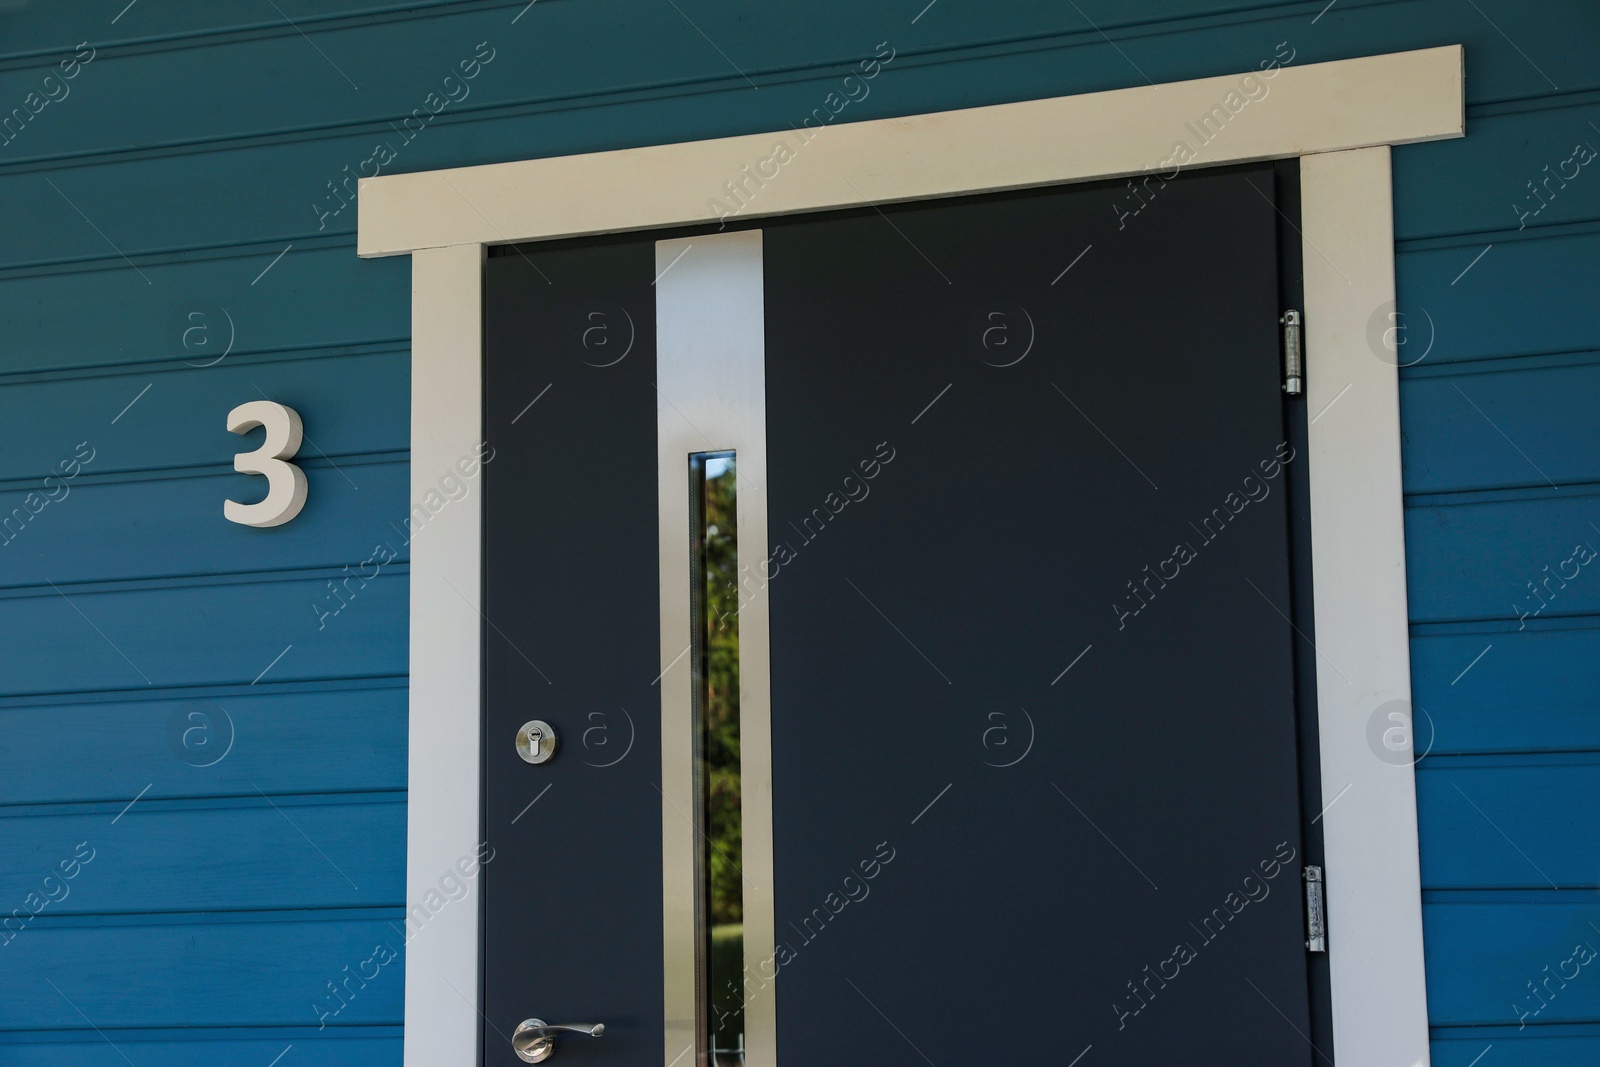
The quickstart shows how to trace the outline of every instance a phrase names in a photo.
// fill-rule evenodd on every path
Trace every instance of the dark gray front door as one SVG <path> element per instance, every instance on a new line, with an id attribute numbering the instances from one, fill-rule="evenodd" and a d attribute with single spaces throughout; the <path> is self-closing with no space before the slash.
<path id="1" fill-rule="evenodd" d="M 509 1039 L 523 1018 L 607 1024 L 604 1037 L 562 1039 L 560 1063 L 662 1064 L 662 913 L 659 701 L 656 459 L 656 415 L 652 245 L 635 242 L 570 248 L 488 260 L 486 284 L 485 439 L 496 451 L 484 470 L 485 569 L 484 834 L 496 857 L 483 867 L 484 1063 L 517 1064 Z M 528 765 L 514 749 L 518 727 L 537 718 L 557 730 L 558 750 L 546 764 Z"/>
<path id="2" fill-rule="evenodd" d="M 1313 1057 L 1304 929 L 1287 472 L 1302 462 L 1287 439 L 1278 352 L 1277 214 L 1272 169 L 1260 166 L 1128 186 L 1102 185 L 764 223 L 773 800 L 777 951 L 744 972 L 744 997 L 775 997 L 779 1063 L 1309 1064 Z M 521 250 L 489 260 L 485 437 L 497 451 L 486 469 L 486 837 L 498 855 L 484 870 L 485 1063 L 516 1063 L 506 1038 L 523 1017 L 606 1023 L 606 1037 L 562 1039 L 562 1062 L 663 1065 L 661 832 L 656 461 L 651 239 Z M 564 746 L 548 765 L 525 765 L 510 744 L 519 724 L 548 720 Z"/>

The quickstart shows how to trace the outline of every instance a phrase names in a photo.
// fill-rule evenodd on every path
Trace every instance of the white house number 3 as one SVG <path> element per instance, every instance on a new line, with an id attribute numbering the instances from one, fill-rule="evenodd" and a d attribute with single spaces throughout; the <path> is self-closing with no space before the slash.
<path id="1" fill-rule="evenodd" d="M 267 480 L 267 495 L 258 503 L 242 504 L 230 499 L 224 501 L 224 516 L 232 522 L 257 527 L 272 527 L 287 523 L 296 517 L 304 506 L 307 495 L 307 478 L 299 467 L 287 461 L 296 455 L 303 438 L 302 421 L 297 412 L 282 404 L 265 400 L 257 400 L 240 405 L 228 413 L 227 430 L 242 435 L 258 427 L 265 427 L 265 440 L 259 448 L 234 455 L 234 469 L 242 473 L 263 475 Z"/>

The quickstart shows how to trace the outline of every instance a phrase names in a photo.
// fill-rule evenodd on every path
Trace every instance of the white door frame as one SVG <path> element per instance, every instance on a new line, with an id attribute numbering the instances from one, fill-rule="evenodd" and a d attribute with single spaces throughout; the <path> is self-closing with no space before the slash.
<path id="1" fill-rule="evenodd" d="M 1379 707 L 1410 698 L 1397 375 L 1393 333 L 1394 275 L 1390 145 L 1464 135 L 1463 52 L 1448 47 L 972 109 L 634 149 L 374 178 L 360 182 L 359 255 L 413 255 L 411 660 L 407 899 L 428 916 L 407 934 L 404 1049 L 406 1067 L 474 1067 L 478 1049 L 479 920 L 476 878 L 466 899 L 430 910 L 440 878 L 477 852 L 480 838 L 481 496 L 442 501 L 439 478 L 465 469 L 481 440 L 483 262 L 487 245 L 715 222 L 733 204 L 755 217 L 1059 184 L 1271 159 L 1300 157 L 1309 438 L 1321 766 L 1335 1052 L 1345 1065 L 1412 1067 L 1429 1064 L 1414 771 L 1370 750 L 1366 724 Z"/>

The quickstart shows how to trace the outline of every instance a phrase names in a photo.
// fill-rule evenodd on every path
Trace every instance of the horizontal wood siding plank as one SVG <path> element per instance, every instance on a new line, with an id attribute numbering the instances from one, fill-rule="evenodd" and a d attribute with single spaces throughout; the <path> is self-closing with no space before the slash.
<path id="1" fill-rule="evenodd" d="M 1462 619 L 1512 619 L 1600 614 L 1600 495 L 1583 495 L 1495 501 L 1487 503 L 1407 507 L 1406 512 L 1407 572 L 1410 616 L 1414 622 Z"/>
<path id="2" fill-rule="evenodd" d="M 1520 486 L 1546 486 L 1546 477 L 1558 484 L 1600 482 L 1600 420 L 1593 416 L 1600 407 L 1600 353 L 1579 362 L 1486 374 L 1432 375 L 1401 380 L 1405 488 L 1408 493 L 1438 493 Z"/>
<path id="3" fill-rule="evenodd" d="M 1592 351 L 1600 347 L 1600 302 L 1591 297 L 1600 285 L 1600 231 L 1495 242 L 1491 239 L 1447 248 L 1401 251 L 1396 260 L 1399 321 L 1407 347 L 1401 359 L 1439 363 L 1550 352 Z M 1383 316 L 1388 309 L 1374 309 L 1379 335 L 1386 326 Z M 1493 247 L 1474 266 L 1473 261 L 1492 243 Z"/>
<path id="4" fill-rule="evenodd" d="M 399 675 L 407 670 L 407 576 L 387 568 L 320 629 L 317 609 L 329 594 L 324 580 L 313 579 L 141 589 L 127 592 L 54 594 L 0 601 L 0 621 L 7 633 L 7 670 L 0 682 L 4 695 L 195 685 L 247 684 L 270 673 L 274 681 Z M 70 748 L 62 748 L 54 758 L 73 758 Z"/>
<path id="5" fill-rule="evenodd" d="M 1549 902 L 1510 901 L 1503 903 L 1425 903 L 1424 924 L 1429 951 L 1426 957 L 1430 1022 L 1434 1025 L 1539 1025 L 1600 1022 L 1600 984 L 1594 971 L 1600 964 L 1600 907 L 1592 890 L 1570 894 L 1573 899 Z M 1565 967 L 1569 975 L 1577 970 L 1577 977 L 1561 986 L 1553 979 L 1549 992 L 1542 992 L 1547 975 L 1557 972 L 1581 944 L 1597 954 L 1587 965 Z M 1530 983 L 1541 988 L 1542 1002 L 1530 988 Z"/>
<path id="6" fill-rule="evenodd" d="M 154 1039 L 139 1032 L 64 1034 L 55 1040 L 33 1040 L 0 1044 L 0 1054 L 11 1067 L 127 1067 L 128 1063 L 169 1067 L 215 1067 L 220 1064 L 270 1067 L 272 1059 L 286 1052 L 285 1061 L 292 1055 L 294 1067 L 370 1067 L 374 1064 L 400 1062 L 402 1041 L 399 1034 L 380 1035 L 369 1032 L 372 1028 L 345 1028 L 330 1026 L 325 1030 L 246 1031 L 252 1036 L 224 1036 L 193 1028 L 184 1035 Z"/>
<path id="7" fill-rule="evenodd" d="M 388 906 L 400 905 L 404 897 L 405 802 L 402 796 L 361 803 L 311 803 L 295 798 L 271 799 L 258 795 L 231 801 L 191 802 L 175 807 L 146 795 L 124 813 L 114 810 L 80 814 L 8 815 L 0 819 L 0 899 L 37 916 L 4 949 L 12 953 L 53 919 L 69 914 Z"/>
<path id="8" fill-rule="evenodd" d="M 0 481 L 45 476 L 82 441 L 90 441 L 98 453 L 85 472 L 95 474 L 220 464 L 231 467 L 233 456 L 251 439 L 227 432 L 226 415 L 235 406 L 264 396 L 296 408 L 314 445 L 303 445 L 303 457 L 341 456 L 365 452 L 404 452 L 408 446 L 409 354 L 403 346 L 384 351 L 262 362 L 239 356 L 208 367 L 7 384 L 0 388 L 0 423 L 10 428 L 6 448 L 0 451 Z"/>
<path id="9" fill-rule="evenodd" d="M 1444 753 L 1563 750 L 1600 751 L 1600 715 L 1595 714 L 1595 694 L 1600 691 L 1600 629 L 1530 629 L 1516 633 L 1514 623 L 1509 631 L 1414 637 L 1411 643 L 1417 750 L 1426 750 L 1431 736 L 1433 751 Z"/>
<path id="10" fill-rule="evenodd" d="M 308 489 L 305 507 L 293 521 L 281 527 L 262 529 L 231 522 L 223 516 L 223 501 L 255 502 L 266 495 L 265 478 L 235 472 L 194 477 L 74 484 L 52 479 L 50 492 L 66 494 L 52 501 L 41 488 L 0 493 L 0 588 L 81 582 L 332 567 L 350 569 L 334 579 L 341 591 L 329 595 L 328 611 L 339 604 L 338 596 L 358 594 L 367 580 L 408 557 L 407 523 L 409 470 L 405 464 L 395 462 L 341 466 L 323 463 L 306 469 Z M 261 430 L 251 441 L 223 432 L 245 452 L 256 446 Z M 102 444 L 108 451 L 116 447 L 102 435 Z"/>
<path id="11" fill-rule="evenodd" d="M 399 908 L 391 921 L 363 919 L 150 923 L 42 927 L 28 931 L 0 953 L 0 975 L 8 994 L 0 1000 L 0 1026 L 9 1029 L 82 1029 L 85 1015 L 98 1027 L 316 1026 L 320 1017 L 316 1005 L 339 1007 L 327 984 L 350 981 L 343 1008 L 326 1020 L 337 1025 L 396 1024 L 402 1017 L 404 930 Z M 392 951 L 401 955 L 387 964 L 375 962 Z M 373 976 L 361 984 L 361 971 Z M 380 944 L 389 951 L 373 954 Z"/>
<path id="12" fill-rule="evenodd" d="M 149 786 L 145 799 L 203 796 L 338 792 L 405 789 L 406 783 L 407 689 L 402 687 L 282 693 L 264 683 L 240 693 L 184 699 L 134 700 L 0 708 L 0 764 L 8 769 L 0 778 L 0 805 L 109 801 L 124 803 Z"/>
<path id="13" fill-rule="evenodd" d="M 1423 888 L 1455 888 L 1588 888 L 1600 883 L 1600 855 L 1593 850 L 1573 847 L 1574 841 L 1600 841 L 1600 759 L 1566 764 L 1518 763 L 1513 756 L 1500 766 L 1460 766 L 1457 760 L 1424 758 L 1417 775 Z"/>
<path id="14" fill-rule="evenodd" d="M 1398 239 L 1555 225 L 1600 219 L 1600 131 L 1600 101 L 1571 106 L 1495 114 L 1469 120 L 1469 137 L 1410 146 L 1396 154 L 1394 171 L 1396 215 L 1406 223 L 1395 228 Z M 1600 40 L 1600 7 L 1593 6 L 1565 28 L 1578 32 L 1586 21 Z M 1477 57 L 1469 50 L 1469 72 Z"/>
<path id="15" fill-rule="evenodd" d="M 409 336 L 409 273 L 406 261 L 369 262 L 356 259 L 353 243 L 294 248 L 272 265 L 283 244 L 248 253 L 142 264 L 137 272 L 117 258 L 114 267 L 0 277 L 0 334 L 8 339 L 0 370 L 8 374 L 156 363 L 187 369 L 233 369 L 222 357 L 269 351 L 336 347 L 378 341 L 404 342 Z M 252 202 L 251 217 L 257 217 L 256 178 L 251 178 L 232 196 L 234 223 L 219 239 L 237 241 L 248 227 L 239 217 L 239 197 Z M 80 417 L 108 423 L 144 384 L 141 380 L 119 401 L 108 395 L 105 408 L 86 409 Z M 90 252 L 97 256 L 110 250 L 103 243 Z M 170 178 L 182 182 L 181 169 Z M 112 226 L 126 225 L 125 215 Z"/>
<path id="16" fill-rule="evenodd" d="M 1515 1026 L 1505 1031 L 1495 1031 L 1485 1036 L 1452 1036 L 1448 1030 L 1441 1031 L 1431 1043 L 1432 1067 L 1485 1067 L 1485 1051 L 1492 1051 L 1496 1067 L 1587 1067 L 1600 1062 L 1600 1028 L 1589 1034 L 1549 1034 L 1540 1032 L 1541 1028 L 1531 1026 L 1519 1032 Z"/>
<path id="17" fill-rule="evenodd" d="M 225 4 L 210 0 L 167 0 L 144 11 L 142 4 L 120 12 L 115 10 L 87 25 L 83 12 L 67 5 L 29 5 L 7 13 L 7 37 L 1 59 L 48 50 L 80 40 L 88 29 L 96 30 L 96 40 L 109 47 L 158 39 L 169 49 L 181 46 L 185 37 L 269 30 L 279 34 L 293 31 L 285 17 L 314 34 L 322 21 L 333 18 L 366 15 L 406 8 L 442 7 L 461 0 L 435 0 L 431 3 L 398 4 L 393 0 L 344 0 L 326 5 L 315 0 L 273 0 L 284 16 L 276 18 L 270 6 L 263 11 L 246 4 Z"/>

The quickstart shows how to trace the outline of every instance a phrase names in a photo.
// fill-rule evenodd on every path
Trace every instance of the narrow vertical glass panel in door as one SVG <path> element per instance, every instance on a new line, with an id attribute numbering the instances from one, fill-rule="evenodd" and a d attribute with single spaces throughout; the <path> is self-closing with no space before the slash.
<path id="1" fill-rule="evenodd" d="M 691 455 L 694 634 L 697 798 L 700 847 L 697 867 L 700 915 L 697 969 L 703 1067 L 736 1067 L 743 1063 L 744 1036 L 741 775 L 740 757 L 737 522 L 735 454 L 727 452 Z"/>

